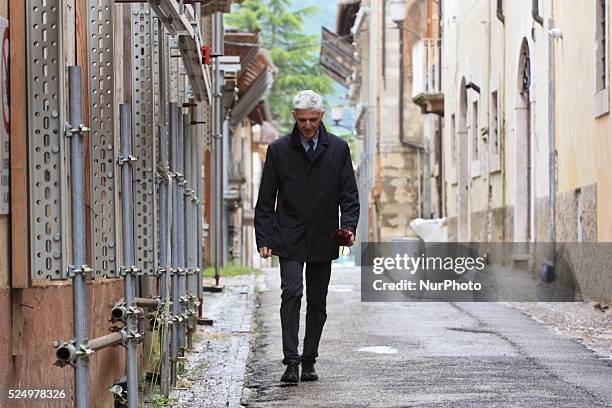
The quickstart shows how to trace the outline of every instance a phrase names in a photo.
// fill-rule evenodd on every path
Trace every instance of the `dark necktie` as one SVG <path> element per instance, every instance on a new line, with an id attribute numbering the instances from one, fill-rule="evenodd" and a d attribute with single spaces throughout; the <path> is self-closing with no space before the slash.
<path id="1" fill-rule="evenodd" d="M 307 152 L 307 154 L 309 158 L 311 161 L 314 160 L 315 154 L 315 144 L 313 140 L 309 140 L 308 142 L 309 148 Z"/>

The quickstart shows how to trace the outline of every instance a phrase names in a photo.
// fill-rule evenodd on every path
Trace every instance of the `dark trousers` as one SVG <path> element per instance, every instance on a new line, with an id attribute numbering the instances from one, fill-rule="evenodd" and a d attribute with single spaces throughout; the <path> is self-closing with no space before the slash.
<path id="1" fill-rule="evenodd" d="M 304 262 L 291 260 L 284 258 L 279 258 L 281 275 L 281 305 L 280 310 L 284 359 L 282 364 L 297 363 L 314 364 L 318 354 L 318 347 L 324 325 L 327 317 L 326 310 L 326 300 L 331 271 L 331 261 L 321 262 L 306 262 L 306 298 L 307 302 L 306 317 L 306 326 L 302 356 L 298 352 L 298 337 L 301 302 L 303 291 L 303 270 Z"/>

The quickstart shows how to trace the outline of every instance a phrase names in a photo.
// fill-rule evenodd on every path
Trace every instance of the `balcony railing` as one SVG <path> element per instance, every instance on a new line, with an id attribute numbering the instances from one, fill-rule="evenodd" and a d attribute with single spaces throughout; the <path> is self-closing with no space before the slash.
<path id="1" fill-rule="evenodd" d="M 444 96 L 442 92 L 440 77 L 440 49 L 439 40 L 426 38 L 416 43 L 413 47 L 412 52 L 413 81 L 412 88 L 412 93 L 413 101 L 421 107 L 423 113 L 431 113 L 443 115 L 444 103 Z"/>

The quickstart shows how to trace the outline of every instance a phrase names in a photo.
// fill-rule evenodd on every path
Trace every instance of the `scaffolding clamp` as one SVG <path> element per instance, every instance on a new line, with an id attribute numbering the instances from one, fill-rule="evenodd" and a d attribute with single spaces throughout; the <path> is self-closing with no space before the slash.
<path id="1" fill-rule="evenodd" d="M 67 273 L 66 273 L 68 277 L 73 278 L 77 275 L 80 274 L 84 274 L 86 278 L 87 276 L 92 274 L 93 270 L 90 266 L 86 265 L 82 265 L 79 267 L 77 267 L 73 265 L 68 265 L 67 268 Z"/>
<path id="2" fill-rule="evenodd" d="M 126 325 L 121 331 L 121 332 L 123 336 L 121 344 L 126 347 L 131 343 L 140 343 L 144 340 L 142 334 L 137 331 L 129 330 Z"/>
<path id="3" fill-rule="evenodd" d="M 144 316 L 144 311 L 140 308 L 136 306 L 129 306 L 124 302 L 118 302 L 113 305 L 111 312 L 111 317 L 108 321 L 115 322 L 120 321 L 126 323 L 129 316 L 135 316 L 140 319 L 143 314 Z"/>
<path id="4" fill-rule="evenodd" d="M 83 124 L 78 125 L 78 127 L 74 127 L 70 124 L 66 124 L 64 128 L 64 136 L 70 138 L 68 137 L 72 137 L 73 134 L 78 134 L 83 135 L 89 133 L 91 129 L 87 127 Z"/>
<path id="5" fill-rule="evenodd" d="M 133 162 L 138 160 L 138 158 L 132 155 L 127 155 L 127 157 L 125 156 L 119 155 L 117 159 L 117 165 L 122 166 L 125 164 L 130 164 Z"/>
<path id="6" fill-rule="evenodd" d="M 142 271 L 137 267 L 135 266 L 125 267 L 123 266 L 119 268 L 120 272 L 120 275 L 125 276 L 132 273 L 135 274 L 137 274 Z"/>
<path id="7" fill-rule="evenodd" d="M 183 186 L 189 183 L 188 182 L 186 179 L 185 179 L 183 174 L 179 173 L 177 173 L 176 177 L 177 181 L 178 182 L 176 182 L 178 186 Z"/>
<path id="8" fill-rule="evenodd" d="M 167 161 L 165 161 L 161 163 L 158 163 L 157 168 L 156 177 L 160 179 L 167 182 L 172 175 L 169 168 Z"/>
<path id="9" fill-rule="evenodd" d="M 74 366 L 77 359 L 79 358 L 83 360 L 83 364 L 86 366 L 89 356 L 95 352 L 88 347 L 88 343 L 87 340 L 83 341 L 77 349 L 76 340 L 73 339 L 67 342 L 61 341 L 54 341 L 52 346 L 56 348 L 56 361 L 54 365 L 61 367 L 68 365 Z"/>

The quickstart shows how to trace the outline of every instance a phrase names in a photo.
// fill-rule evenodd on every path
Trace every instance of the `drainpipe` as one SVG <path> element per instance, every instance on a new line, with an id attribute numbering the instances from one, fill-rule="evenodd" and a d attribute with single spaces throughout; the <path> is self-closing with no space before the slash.
<path id="1" fill-rule="evenodd" d="M 548 41 L 548 134 L 549 156 L 549 221 L 550 245 L 548 259 L 540 268 L 540 273 L 543 280 L 549 281 L 554 278 L 556 231 L 556 157 L 555 134 L 555 107 L 554 72 L 554 36 L 549 30 Z M 551 17 L 548 21 L 550 31 L 554 26 L 554 22 Z"/>
<path id="2" fill-rule="evenodd" d="M 543 17 L 539 14 L 539 0 L 532 0 L 532 16 L 533 18 L 538 24 L 543 25 L 544 19 L 543 21 Z"/>
<path id="3" fill-rule="evenodd" d="M 417 156 L 417 216 L 421 218 L 422 212 L 421 204 L 422 197 L 421 186 L 421 154 L 427 153 L 423 145 L 413 142 L 405 137 L 404 130 L 404 37 L 401 25 L 398 29 L 400 38 L 399 45 L 400 49 L 399 64 L 399 101 L 398 105 L 399 111 L 399 135 L 400 143 L 405 146 L 408 146 L 416 150 Z"/>
<path id="4" fill-rule="evenodd" d="M 503 10 L 503 0 L 497 0 L 497 2 L 496 15 L 499 21 L 503 24 L 505 23 L 505 18 Z"/>
<path id="5" fill-rule="evenodd" d="M 444 181 L 445 178 L 443 141 L 443 116 L 438 116 L 438 136 L 437 141 L 439 149 L 438 150 L 438 157 L 439 171 L 438 180 L 439 202 L 439 217 L 445 217 L 446 215 L 445 205 L 446 201 L 446 191 Z M 442 93 L 442 78 L 443 44 L 442 1 L 438 1 L 438 90 Z"/>
<path id="6" fill-rule="evenodd" d="M 492 130 L 489 127 L 491 114 L 490 106 L 489 104 L 488 115 L 488 119 L 487 128 L 489 128 L 488 134 L 488 142 L 485 149 L 486 155 L 485 163 L 487 184 L 487 197 L 486 242 L 491 242 L 491 232 L 493 221 L 492 201 L 493 199 L 493 189 L 491 179 L 490 165 L 491 161 L 491 134 Z M 492 43 L 491 38 L 492 33 L 491 30 L 492 21 L 491 16 L 491 4 L 488 2 L 487 19 L 485 23 L 487 26 L 487 69 L 486 76 L 489 85 L 487 88 L 488 95 L 484 96 L 488 99 L 491 93 L 490 87 L 491 81 L 491 47 Z M 501 0 L 498 0 L 497 5 L 497 15 L 499 19 Z"/>
<path id="7" fill-rule="evenodd" d="M 399 34 L 400 38 L 399 45 L 400 49 L 399 64 L 399 101 L 398 105 L 399 109 L 399 135 L 401 144 L 404 145 L 409 146 L 420 151 L 424 151 L 424 147 L 420 144 L 411 141 L 405 138 L 404 131 L 404 47 L 403 32 L 401 28 L 399 28 Z"/>

